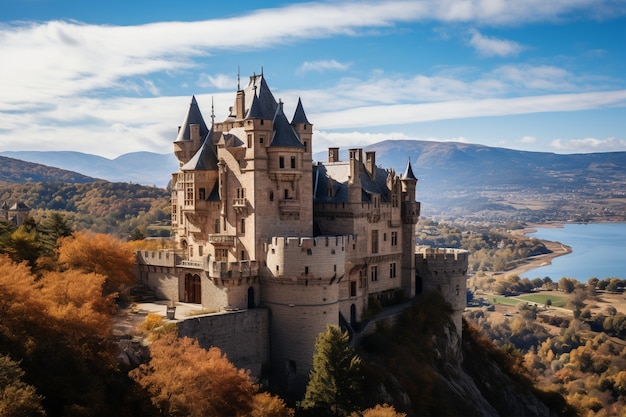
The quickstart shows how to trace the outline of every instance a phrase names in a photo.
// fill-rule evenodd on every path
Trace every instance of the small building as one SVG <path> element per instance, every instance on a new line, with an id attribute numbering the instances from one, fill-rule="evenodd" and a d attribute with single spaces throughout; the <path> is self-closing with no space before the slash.
<path id="1" fill-rule="evenodd" d="M 8 202 L 4 202 L 0 207 L 0 220 L 10 223 L 12 223 L 17 226 L 21 226 L 26 218 L 30 215 L 31 208 L 22 202 L 17 202 L 12 205 L 9 205 Z"/>

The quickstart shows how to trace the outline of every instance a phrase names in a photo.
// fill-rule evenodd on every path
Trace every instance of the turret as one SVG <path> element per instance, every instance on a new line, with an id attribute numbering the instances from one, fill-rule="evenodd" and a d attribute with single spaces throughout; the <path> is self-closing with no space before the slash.
<path id="1" fill-rule="evenodd" d="M 179 161 L 181 167 L 191 159 L 194 154 L 199 150 L 205 138 L 207 137 L 209 130 L 204 120 L 195 97 L 193 96 L 187 113 L 181 126 L 179 126 L 177 138 L 174 142 L 174 152 Z"/>

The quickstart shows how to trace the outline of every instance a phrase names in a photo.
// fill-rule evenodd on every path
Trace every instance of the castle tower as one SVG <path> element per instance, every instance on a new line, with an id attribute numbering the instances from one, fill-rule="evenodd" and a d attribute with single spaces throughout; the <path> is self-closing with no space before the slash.
<path id="1" fill-rule="evenodd" d="M 459 338 L 461 338 L 462 332 L 462 314 L 466 305 L 466 284 L 469 254 L 467 250 L 446 248 L 433 248 L 425 246 L 418 248 L 415 255 L 417 274 L 423 285 L 423 293 L 426 294 L 436 291 L 440 292 L 446 301 L 450 303 L 453 311 L 453 319 Z"/>
<path id="2" fill-rule="evenodd" d="M 403 253 L 401 278 L 402 282 L 402 287 L 405 296 L 410 298 L 415 296 L 419 289 L 416 284 L 415 267 L 415 260 L 413 254 L 415 250 L 415 226 L 418 220 L 420 212 L 420 203 L 415 201 L 417 180 L 413 172 L 411 164 L 409 159 L 405 172 L 401 178 L 402 195 L 401 202 L 402 232 L 402 237 Z"/>

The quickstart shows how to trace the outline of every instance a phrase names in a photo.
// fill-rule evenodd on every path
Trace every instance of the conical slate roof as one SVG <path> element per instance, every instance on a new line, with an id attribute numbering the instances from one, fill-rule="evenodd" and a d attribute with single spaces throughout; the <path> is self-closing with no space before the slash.
<path id="1" fill-rule="evenodd" d="M 299 97 L 296 109 L 291 123 L 292 125 L 298 123 L 310 124 L 307 118 L 302 105 L 301 99 Z"/>
<path id="2" fill-rule="evenodd" d="M 175 142 L 187 140 L 190 140 L 190 125 L 195 124 L 200 125 L 200 137 L 205 137 L 210 132 L 204 120 L 195 97 L 193 95 L 189 108 L 189 110 L 182 124 Z"/>
<path id="3" fill-rule="evenodd" d="M 272 147 L 276 146 L 293 147 L 305 147 L 300 141 L 299 137 L 287 119 L 283 111 L 282 103 L 279 103 L 273 122 L 274 133 L 270 145 Z"/>
<path id="4" fill-rule="evenodd" d="M 410 179 L 413 180 L 417 180 L 416 176 L 414 175 L 410 161 L 410 158 L 409 160 L 406 169 L 401 179 L 404 180 Z"/>
<path id="5" fill-rule="evenodd" d="M 244 88 L 245 104 L 244 113 L 246 118 L 251 118 L 272 119 L 276 111 L 278 105 L 265 80 L 263 75 L 254 75 L 250 77 L 249 84 Z"/>
<path id="6" fill-rule="evenodd" d="M 211 131 L 206 136 L 204 142 L 200 148 L 188 162 L 181 167 L 181 171 L 202 170 L 218 170 L 218 162 L 217 155 L 211 140 Z"/>

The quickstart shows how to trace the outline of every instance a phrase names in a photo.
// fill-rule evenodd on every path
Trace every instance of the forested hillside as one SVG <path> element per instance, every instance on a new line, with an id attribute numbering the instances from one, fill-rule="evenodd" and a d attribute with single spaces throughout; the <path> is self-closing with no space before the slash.
<path id="1" fill-rule="evenodd" d="M 96 179 L 79 173 L 35 163 L 27 162 L 17 159 L 0 156 L 0 182 L 15 183 L 41 182 L 54 181 L 70 183 L 87 183 L 96 181 Z"/>
<path id="2" fill-rule="evenodd" d="M 68 219 L 74 230 L 89 230 L 94 232 L 114 234 L 125 239 L 137 229 L 143 236 L 168 236 L 170 216 L 169 197 L 167 191 L 160 188 L 124 183 L 112 183 L 103 181 L 81 184 L 77 183 L 41 182 L 18 184 L 0 183 L 0 201 L 12 203 L 22 201 L 32 209 L 31 215 L 36 218 L 43 218 L 49 216 L 51 212 L 58 212 Z"/>

